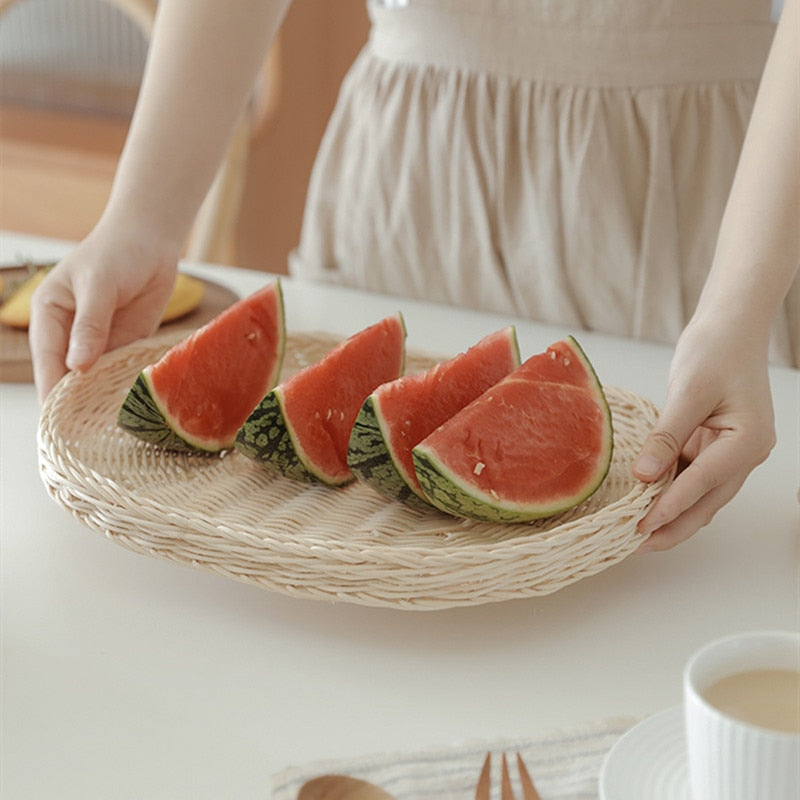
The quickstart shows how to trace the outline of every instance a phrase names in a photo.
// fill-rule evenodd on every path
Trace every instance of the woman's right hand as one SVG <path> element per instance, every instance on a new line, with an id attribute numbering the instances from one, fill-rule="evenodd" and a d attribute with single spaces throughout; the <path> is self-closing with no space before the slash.
<path id="1" fill-rule="evenodd" d="M 105 352 L 149 335 L 157 328 L 175 279 L 178 253 L 150 245 L 152 238 L 102 223 L 67 256 L 53 268 L 35 292 L 32 300 L 29 336 L 37 395 L 41 404 L 54 385 L 70 370 L 86 371 Z"/>
<path id="2" fill-rule="evenodd" d="M 174 282 L 178 257 L 240 116 L 246 106 L 252 85 L 290 0 L 192 0 L 160 0 L 139 97 L 104 215 L 92 233 L 46 277 L 33 297 L 30 336 L 35 380 L 40 401 L 69 369 L 87 369 L 104 352 L 151 333 L 156 328 Z"/>

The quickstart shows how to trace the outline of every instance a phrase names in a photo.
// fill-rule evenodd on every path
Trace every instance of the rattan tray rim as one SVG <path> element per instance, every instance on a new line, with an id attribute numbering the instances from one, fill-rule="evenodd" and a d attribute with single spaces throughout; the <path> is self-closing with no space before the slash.
<path id="1" fill-rule="evenodd" d="M 38 435 L 41 475 L 52 497 L 90 527 L 131 549 L 167 558 L 285 593 L 367 604 L 422 608 L 437 608 L 546 594 L 620 561 L 636 549 L 642 538 L 635 525 L 671 476 L 653 484 L 634 483 L 630 490 L 588 516 L 576 517 L 544 530 L 528 525 L 504 526 L 501 538 L 469 541 L 458 537 L 480 525 L 434 512 L 418 516 L 420 544 L 406 538 L 394 545 L 363 530 L 353 539 L 289 534 L 266 521 L 257 532 L 226 519 L 186 514 L 183 509 L 164 511 L 157 499 L 130 490 L 105 469 L 97 469 L 80 456 L 72 429 L 66 430 L 75 397 L 93 382 L 99 396 L 107 389 L 102 414 L 116 410 L 135 372 L 180 338 L 174 331 L 106 355 L 90 373 L 69 375 L 56 387 L 44 407 Z M 637 436 L 644 435 L 658 413 L 652 404 L 632 392 L 615 387 L 605 387 L 614 413 L 631 415 Z M 289 335 L 294 349 L 326 350 L 338 339 L 319 333 Z M 371 507 L 375 502 L 395 505 L 360 486 L 358 499 Z M 200 458 L 212 461 L 247 462 L 246 470 L 256 465 L 232 451 L 222 456 Z M 299 503 L 324 493 L 350 491 L 307 486 Z M 493 570 L 507 577 L 510 568 L 512 581 L 486 590 L 494 581 Z M 431 586 L 425 575 L 441 574 L 439 584 Z M 472 594 L 464 587 L 470 582 L 484 587 Z M 558 554 L 576 559 L 575 563 L 559 563 Z M 125 361 L 124 378 L 113 370 Z M 546 574 L 548 558 L 553 558 L 552 575 Z M 416 356 L 423 365 L 431 359 L 427 354 Z M 116 434 L 105 432 L 111 448 Z M 401 513 L 390 506 L 386 514 Z M 364 499 L 363 491 L 375 496 Z"/>

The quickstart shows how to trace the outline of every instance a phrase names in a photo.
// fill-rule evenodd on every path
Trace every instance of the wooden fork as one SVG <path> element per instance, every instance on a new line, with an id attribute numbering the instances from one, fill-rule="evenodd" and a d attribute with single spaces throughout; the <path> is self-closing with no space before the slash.
<path id="1" fill-rule="evenodd" d="M 521 756 L 518 752 L 516 756 L 522 794 L 521 800 L 542 800 L 535 787 Z M 490 770 L 491 766 L 491 752 L 488 752 L 483 765 L 475 791 L 475 800 L 489 800 L 491 784 Z M 516 800 L 512 786 L 506 756 L 503 752 L 502 759 L 501 788 L 501 800 Z"/>

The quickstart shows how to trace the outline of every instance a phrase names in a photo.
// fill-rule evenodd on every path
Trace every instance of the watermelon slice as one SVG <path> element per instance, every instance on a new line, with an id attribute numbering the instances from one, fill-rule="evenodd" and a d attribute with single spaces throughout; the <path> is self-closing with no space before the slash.
<path id="1" fill-rule="evenodd" d="M 515 329 L 509 326 L 485 337 L 466 351 L 447 361 L 439 363 L 426 372 L 404 376 L 381 385 L 367 398 L 356 419 L 350 438 L 347 463 L 357 477 L 387 497 L 416 505 L 429 506 L 414 472 L 412 449 L 436 428 L 518 366 L 520 361 Z"/>
<path id="2" fill-rule="evenodd" d="M 609 469 L 613 445 L 611 415 L 600 383 L 586 356 L 574 338 L 568 337 L 531 358 L 438 428 L 412 450 L 415 470 L 425 496 L 437 507 L 454 515 L 494 522 L 521 522 L 562 512 L 585 500 L 599 487 Z"/>
<path id="3" fill-rule="evenodd" d="M 119 426 L 143 440 L 168 450 L 217 452 L 233 446 L 237 431 L 255 406 L 277 382 L 283 360 L 285 345 L 285 317 L 280 283 L 277 279 L 248 297 L 238 301 L 166 352 L 159 361 L 146 367 L 138 376 L 123 403 L 118 415 Z"/>
<path id="4" fill-rule="evenodd" d="M 350 482 L 354 477 L 347 463 L 347 451 L 350 434 L 357 415 L 366 397 L 382 383 L 396 379 L 404 371 L 406 327 L 399 313 L 362 330 L 339 344 L 321 360 L 304 368 L 269 392 L 248 418 L 237 435 L 236 449 L 269 469 L 296 480 L 338 485 Z"/>

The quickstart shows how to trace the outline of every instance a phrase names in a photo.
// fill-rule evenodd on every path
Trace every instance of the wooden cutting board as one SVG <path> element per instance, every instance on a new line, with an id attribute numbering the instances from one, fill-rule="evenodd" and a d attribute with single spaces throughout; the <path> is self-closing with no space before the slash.
<path id="1" fill-rule="evenodd" d="M 33 373 L 27 331 L 0 325 L 0 382 L 33 382 Z M 160 327 L 159 331 L 167 331 L 180 328 L 195 329 L 206 323 L 239 298 L 234 292 L 218 284 L 204 280 L 205 292 L 200 304 L 195 310 L 180 318 L 164 324 Z M 2 268 L 3 280 L 11 283 L 24 279 L 28 274 L 26 266 Z"/>

